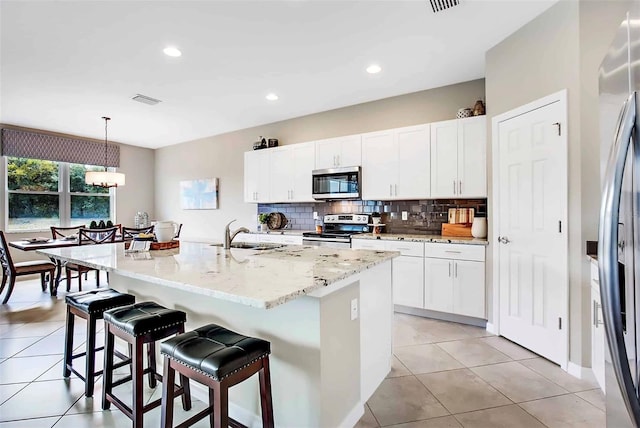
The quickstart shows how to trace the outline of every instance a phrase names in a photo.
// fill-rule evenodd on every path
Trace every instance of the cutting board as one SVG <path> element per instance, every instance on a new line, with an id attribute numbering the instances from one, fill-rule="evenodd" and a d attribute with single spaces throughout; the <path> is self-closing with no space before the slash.
<path id="1" fill-rule="evenodd" d="M 469 237 L 472 237 L 471 230 L 471 224 L 456 224 L 442 223 L 442 230 L 441 234 L 444 236 Z"/>

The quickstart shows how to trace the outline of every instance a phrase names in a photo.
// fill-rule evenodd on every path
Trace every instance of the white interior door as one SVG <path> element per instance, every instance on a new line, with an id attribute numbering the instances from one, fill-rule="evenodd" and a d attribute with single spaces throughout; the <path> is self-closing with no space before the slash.
<path id="1" fill-rule="evenodd" d="M 499 329 L 500 334 L 563 366 L 567 363 L 567 309 L 568 287 L 567 262 L 567 174 L 566 137 L 558 134 L 566 129 L 564 106 L 560 100 L 498 122 L 499 201 L 498 206 L 499 221 L 496 233 L 501 237 L 496 247 L 499 257 L 500 312 Z"/>

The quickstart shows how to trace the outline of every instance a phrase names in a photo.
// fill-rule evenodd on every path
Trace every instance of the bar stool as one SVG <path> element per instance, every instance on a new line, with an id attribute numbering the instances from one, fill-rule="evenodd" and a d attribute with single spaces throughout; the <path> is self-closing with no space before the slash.
<path id="1" fill-rule="evenodd" d="M 85 395 L 90 398 L 93 394 L 95 377 L 101 375 L 102 371 L 95 372 L 95 353 L 105 348 L 103 347 L 95 348 L 96 336 L 96 321 L 102 319 L 105 311 L 114 308 L 131 304 L 135 302 L 135 297 L 129 294 L 125 294 L 109 289 L 98 289 L 90 291 L 68 294 L 65 299 L 67 305 L 63 377 L 69 377 L 72 372 L 85 382 Z M 74 333 L 75 316 L 85 319 L 87 323 L 87 333 L 85 351 L 77 354 L 72 354 Z M 73 360 L 86 355 L 85 371 L 84 376 L 75 370 L 72 365 Z M 117 351 L 116 357 L 127 361 L 118 363 L 118 368 L 127 364 L 128 357 Z"/>
<path id="2" fill-rule="evenodd" d="M 270 342 L 238 334 L 215 324 L 210 324 L 197 329 L 164 341 L 161 345 L 161 352 L 164 356 L 164 379 L 162 399 L 162 411 L 161 428 L 172 428 L 174 391 L 169 386 L 173 384 L 176 370 L 180 375 L 197 381 L 209 388 L 209 406 L 178 426 L 187 427 L 209 415 L 211 427 L 224 428 L 230 426 L 244 426 L 228 416 L 228 392 L 229 388 L 245 380 L 258 372 L 260 388 L 262 421 L 265 428 L 274 427 L 269 365 Z"/>
<path id="3" fill-rule="evenodd" d="M 162 381 L 162 376 L 156 372 L 155 342 L 172 335 L 184 332 L 184 324 L 186 320 L 185 312 L 166 308 L 154 302 L 142 302 L 110 310 L 104 313 L 105 329 L 105 358 L 103 379 L 104 383 L 102 399 L 102 410 L 109 410 L 111 402 L 133 421 L 133 428 L 141 428 L 143 424 L 143 414 L 148 411 L 160 405 L 162 399 L 158 399 L 145 406 L 143 402 L 143 378 L 145 374 L 149 374 L 149 386 L 155 389 L 157 380 Z M 114 360 L 113 360 L 115 336 L 124 340 L 132 347 L 131 356 L 132 371 L 131 375 L 117 381 L 113 381 Z M 181 375 L 181 386 L 175 390 L 173 378 L 170 383 L 174 388 L 170 388 L 174 396 L 182 395 L 183 408 L 188 411 L 191 407 L 191 399 L 188 379 Z M 113 394 L 113 388 L 129 381 L 133 381 L 133 403 L 131 408 Z M 148 367 L 143 370 L 143 358 L 144 344 L 147 344 L 147 352 Z"/>

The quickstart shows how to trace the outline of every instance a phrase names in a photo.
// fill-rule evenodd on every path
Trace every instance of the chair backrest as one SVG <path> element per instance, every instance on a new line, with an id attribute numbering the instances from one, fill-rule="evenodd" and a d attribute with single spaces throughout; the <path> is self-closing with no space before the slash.
<path id="1" fill-rule="evenodd" d="M 119 226 L 113 226 L 115 227 L 100 229 L 92 229 L 82 228 L 79 230 L 79 234 L 78 245 L 95 244 L 110 243 L 115 242 L 116 234 L 119 230 Z"/>
<path id="2" fill-rule="evenodd" d="M 80 229 L 87 227 L 83 224 L 78 226 L 68 227 L 56 227 L 52 226 L 50 227 L 53 240 L 54 239 L 58 239 L 66 237 L 70 235 L 78 234 Z"/>
<path id="3" fill-rule="evenodd" d="M 4 232 L 0 230 L 0 266 L 3 272 L 7 274 L 14 272 L 14 266 Z"/>
<path id="4" fill-rule="evenodd" d="M 124 240 L 132 240 L 137 234 L 142 233 L 153 233 L 154 227 L 155 226 L 152 226 L 148 227 L 140 228 L 126 227 L 122 227 L 122 236 Z"/>

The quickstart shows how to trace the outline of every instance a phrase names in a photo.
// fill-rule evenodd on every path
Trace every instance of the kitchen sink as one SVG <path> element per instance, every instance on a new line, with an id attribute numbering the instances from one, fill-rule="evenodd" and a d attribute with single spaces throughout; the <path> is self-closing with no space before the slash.
<path id="1" fill-rule="evenodd" d="M 266 243 L 249 243 L 239 242 L 237 243 L 231 243 L 231 249 L 238 249 L 261 250 L 269 250 L 279 248 L 283 246 L 282 244 Z M 223 243 L 218 243 L 210 245 L 218 247 L 223 247 Z"/>

